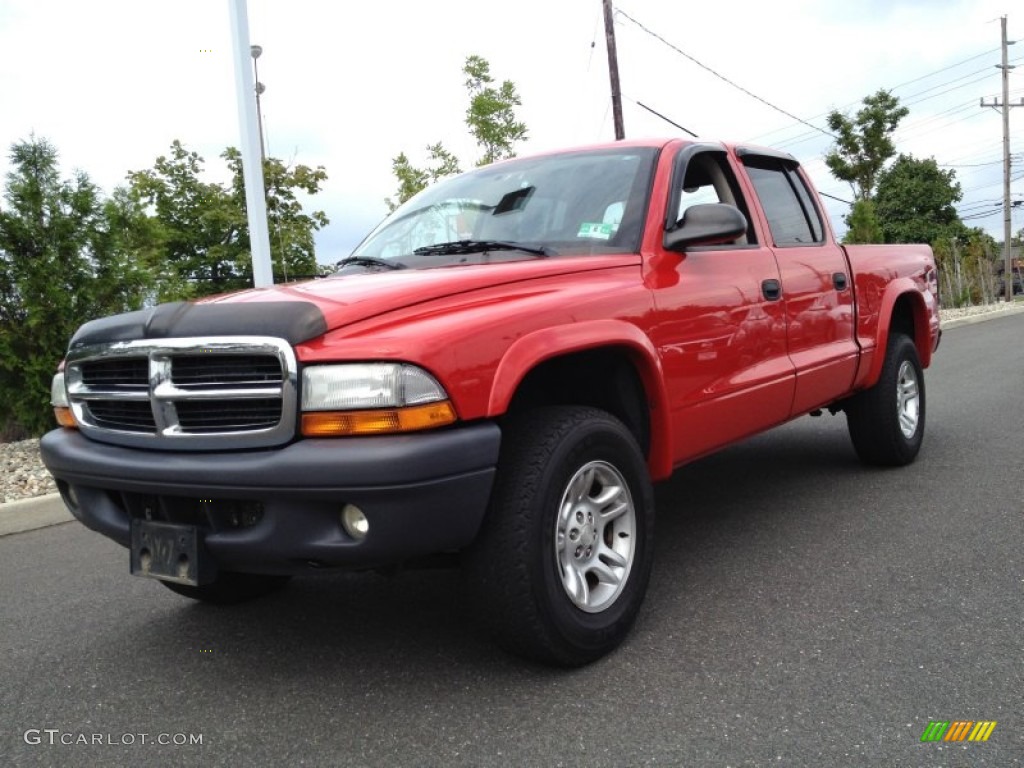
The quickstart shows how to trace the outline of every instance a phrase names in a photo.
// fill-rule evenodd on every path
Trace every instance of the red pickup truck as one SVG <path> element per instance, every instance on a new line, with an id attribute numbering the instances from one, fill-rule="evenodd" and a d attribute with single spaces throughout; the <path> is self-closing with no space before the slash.
<path id="1" fill-rule="evenodd" d="M 918 454 L 926 422 L 923 372 L 940 340 L 936 268 L 928 246 L 839 246 L 816 195 L 794 157 L 764 148 L 674 140 L 621 142 L 501 162 L 443 181 L 408 201 L 370 234 L 331 278 L 157 307 L 88 322 L 75 333 L 51 393 L 60 428 L 42 438 L 42 455 L 73 515 L 128 548 L 131 572 L 157 578 L 173 591 L 208 602 L 231 602 L 267 592 L 297 573 L 323 567 L 372 568 L 456 553 L 481 614 L 504 646 L 523 655 L 564 666 L 588 663 L 618 645 L 635 619 L 651 572 L 654 526 L 652 485 L 686 462 L 807 413 L 845 411 L 855 452 L 870 464 L 903 465 Z"/>

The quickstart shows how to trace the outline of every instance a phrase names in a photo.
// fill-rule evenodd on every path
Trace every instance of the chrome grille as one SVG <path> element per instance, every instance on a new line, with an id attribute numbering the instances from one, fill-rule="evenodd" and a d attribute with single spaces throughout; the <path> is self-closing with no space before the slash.
<path id="1" fill-rule="evenodd" d="M 83 383 L 91 387 L 118 386 L 117 387 L 146 389 L 148 385 L 148 364 L 146 358 L 126 358 L 124 359 L 98 360 L 89 361 L 81 363 L 81 373 Z"/>
<path id="2" fill-rule="evenodd" d="M 97 426 L 105 429 L 120 430 L 143 433 L 151 433 L 157 430 L 152 410 L 148 402 L 134 401 L 101 401 L 97 400 L 89 403 L 88 407 L 90 415 Z"/>
<path id="3" fill-rule="evenodd" d="M 72 350 L 64 363 L 69 402 L 84 433 L 96 439 L 117 444 L 177 450 L 205 450 L 271 446 L 291 440 L 295 426 L 297 367 L 292 349 L 284 340 L 264 337 L 222 337 L 211 339 L 167 339 L 110 343 Z"/>
<path id="4" fill-rule="evenodd" d="M 179 401 L 176 406 L 179 422 L 183 430 L 192 433 L 217 432 L 227 430 L 270 428 L 277 424 L 281 415 L 281 400 L 269 398 L 265 399 L 227 403 L 216 401 Z"/>
<path id="5" fill-rule="evenodd" d="M 172 360 L 172 379 L 175 384 L 182 387 L 211 385 L 218 386 L 226 383 L 239 384 L 248 384 L 278 382 L 282 381 L 282 370 L 278 360 L 269 356 L 239 355 L 196 356 L 188 355 L 175 356 Z"/>

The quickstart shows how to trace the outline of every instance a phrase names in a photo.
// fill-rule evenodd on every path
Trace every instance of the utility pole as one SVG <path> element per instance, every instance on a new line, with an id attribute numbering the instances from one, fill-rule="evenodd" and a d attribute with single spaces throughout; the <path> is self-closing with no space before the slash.
<path id="1" fill-rule="evenodd" d="M 1002 108 L 1004 192 L 1003 212 L 1004 218 L 1004 282 L 1005 300 L 1010 303 L 1013 299 L 1013 275 L 1010 245 L 1012 236 L 1010 183 L 1011 171 L 1010 160 L 1009 111 L 1011 107 L 1024 106 L 1024 97 L 1012 105 L 1009 101 L 1009 70 L 1015 66 L 1008 64 L 1008 45 L 1013 44 L 1007 40 L 1007 15 L 1001 16 L 1001 64 L 995 67 L 1002 69 L 1002 102 L 995 99 L 988 104 L 983 97 L 980 103 L 982 107 Z"/>
<path id="2" fill-rule="evenodd" d="M 603 4 L 608 60 L 612 101 L 615 136 L 616 140 L 623 140 L 625 136 L 623 120 L 620 87 L 614 27 L 612 0 L 602 0 Z"/>

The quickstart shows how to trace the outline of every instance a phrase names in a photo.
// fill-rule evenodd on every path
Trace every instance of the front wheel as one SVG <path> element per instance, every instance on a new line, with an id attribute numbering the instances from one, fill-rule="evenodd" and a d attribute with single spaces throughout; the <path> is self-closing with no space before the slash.
<path id="1" fill-rule="evenodd" d="M 616 647 L 628 633 L 643 600 L 652 565 L 653 493 L 642 453 L 630 431 L 610 414 L 590 407 L 542 407 L 507 425 L 492 503 L 478 539 L 468 553 L 465 572 L 475 604 L 500 644 L 511 652 L 547 663 L 576 667 L 594 660 Z"/>
<path id="2" fill-rule="evenodd" d="M 922 443 L 925 424 L 925 390 L 923 373 L 914 342 L 905 334 L 893 334 L 889 339 L 884 363 L 878 382 L 872 387 L 853 397 L 846 407 L 849 432 L 856 452 L 864 463 L 883 466 L 902 466 L 910 463 L 916 458 Z"/>

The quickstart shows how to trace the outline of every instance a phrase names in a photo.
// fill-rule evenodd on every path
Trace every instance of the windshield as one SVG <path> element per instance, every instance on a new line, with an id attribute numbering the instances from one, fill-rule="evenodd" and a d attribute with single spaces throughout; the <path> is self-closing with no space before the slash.
<path id="1" fill-rule="evenodd" d="M 408 267 L 421 268 L 468 261 L 467 252 L 475 252 L 478 263 L 483 255 L 501 251 L 501 259 L 534 258 L 538 255 L 566 255 L 637 252 L 657 149 L 627 147 L 564 153 L 499 163 L 442 181 L 411 198 L 376 228 L 348 259 L 396 261 Z"/>

